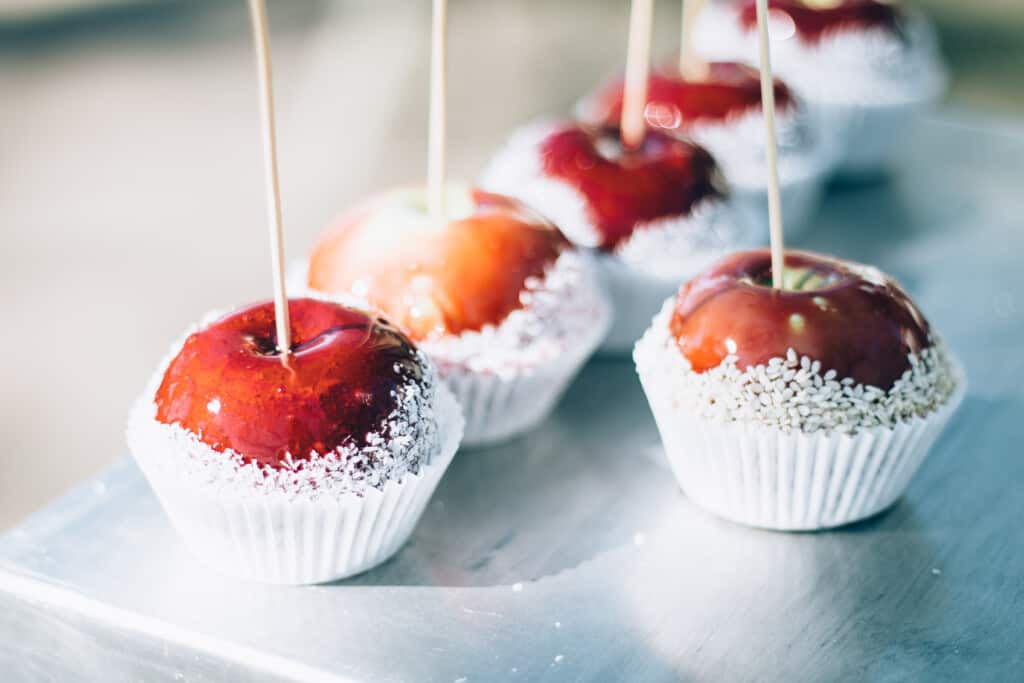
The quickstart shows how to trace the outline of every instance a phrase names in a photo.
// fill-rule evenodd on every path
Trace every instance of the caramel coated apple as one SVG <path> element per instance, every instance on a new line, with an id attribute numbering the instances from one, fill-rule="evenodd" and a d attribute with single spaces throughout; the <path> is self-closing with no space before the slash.
<path id="1" fill-rule="evenodd" d="M 759 73 L 751 67 L 734 62 L 711 62 L 702 77 L 695 79 L 665 72 L 654 72 L 649 76 L 647 102 L 644 113 L 647 124 L 653 128 L 684 132 L 695 124 L 724 122 L 729 118 L 760 108 L 761 99 Z M 623 101 L 623 81 L 619 79 L 598 91 L 585 113 L 586 119 L 604 123 L 615 123 L 621 118 Z M 791 107 L 794 102 L 791 91 L 777 79 L 774 84 L 776 109 L 781 111 Z"/>
<path id="2" fill-rule="evenodd" d="M 448 214 L 455 217 L 438 226 L 426 214 L 422 190 L 403 190 L 384 195 L 346 216 L 315 246 L 310 259 L 308 283 L 312 289 L 332 295 L 355 295 L 379 309 L 418 342 L 499 324 L 510 312 L 521 307 L 521 296 L 529 279 L 543 277 L 547 269 L 570 244 L 553 225 L 516 200 L 503 196 L 466 188 L 449 192 Z"/>
<path id="3" fill-rule="evenodd" d="M 586 200 L 588 214 L 600 237 L 599 246 L 608 251 L 629 237 L 638 226 L 661 219 L 687 215 L 700 200 L 724 195 L 718 169 L 711 155 L 701 147 L 657 131 L 648 131 L 642 143 L 635 149 L 621 146 L 619 132 L 615 127 L 589 129 L 574 125 L 567 125 L 554 131 L 540 144 L 542 170 L 548 177 L 560 180 L 576 189 Z"/>
<path id="4" fill-rule="evenodd" d="M 827 2 L 807 0 L 768 0 L 769 11 L 782 12 L 791 17 L 797 34 L 803 42 L 815 44 L 826 34 L 837 30 L 883 28 L 899 34 L 900 11 L 890 2 L 882 2 L 878 0 L 836 0 Z M 748 30 L 753 30 L 757 24 L 755 0 L 740 0 L 739 19 L 741 26 Z"/>
<path id="5" fill-rule="evenodd" d="M 835 370 L 839 378 L 851 377 L 858 382 L 887 390 L 911 367 L 907 356 L 931 345 L 928 323 L 896 282 L 872 268 L 806 252 L 786 252 L 785 289 L 771 288 L 770 252 L 766 249 L 732 254 L 682 287 L 678 295 L 669 328 L 680 349 L 697 373 L 717 366 L 729 355 L 734 355 L 741 370 L 762 364 L 774 357 L 786 357 L 788 349 L 822 363 L 822 371 Z"/>
<path id="6" fill-rule="evenodd" d="M 422 368 L 412 343 L 389 323 L 352 308 L 313 299 L 292 299 L 290 305 L 293 351 L 284 365 L 277 350 L 273 303 L 259 304 L 231 313 L 188 337 L 166 371 L 155 398 L 158 421 L 182 426 L 216 451 L 237 451 L 245 461 L 280 468 L 288 453 L 294 461 L 308 459 L 312 453 L 327 455 L 343 444 L 365 445 L 368 433 L 386 434 L 385 423 L 396 407 L 395 389 L 410 382 L 422 380 Z"/>

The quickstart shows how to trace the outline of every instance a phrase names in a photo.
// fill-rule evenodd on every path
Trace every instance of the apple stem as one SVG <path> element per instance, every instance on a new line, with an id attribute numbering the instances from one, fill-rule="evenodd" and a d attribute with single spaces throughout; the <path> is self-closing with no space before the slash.
<path id="1" fill-rule="evenodd" d="M 283 362 L 287 363 L 287 357 L 291 350 L 290 320 L 285 282 L 282 213 L 278 171 L 269 33 L 265 0 L 248 0 L 256 51 L 257 73 L 260 89 L 260 98 L 264 164 L 267 195 L 273 277 L 277 347 Z"/>
<path id="2" fill-rule="evenodd" d="M 682 0 L 679 51 L 679 60 L 678 69 L 681 77 L 692 80 L 698 80 L 706 74 L 707 64 L 700 59 L 693 48 L 693 34 L 698 18 L 706 3 L 706 0 Z"/>
<path id="3" fill-rule="evenodd" d="M 440 224 L 444 219 L 445 145 L 446 131 L 446 4 L 446 0 L 433 0 L 432 18 L 429 127 L 428 170 L 428 211 L 431 218 Z"/>
<path id="4" fill-rule="evenodd" d="M 793 285 L 793 289 L 796 291 L 802 291 L 816 275 L 816 273 L 812 270 L 808 269 Z"/>
<path id="5" fill-rule="evenodd" d="M 771 70 L 768 25 L 768 11 L 767 0 L 756 0 L 756 6 L 760 60 L 760 79 L 762 108 L 765 126 L 768 204 L 770 236 L 771 265 L 773 288 L 783 289 L 784 254 L 783 228 L 779 184 L 775 119 L 774 83 Z"/>
<path id="6" fill-rule="evenodd" d="M 631 6 L 622 112 L 620 126 L 620 134 L 623 147 L 636 148 L 642 143 L 645 131 L 644 110 L 646 105 L 652 28 L 653 0 L 632 0 Z"/>

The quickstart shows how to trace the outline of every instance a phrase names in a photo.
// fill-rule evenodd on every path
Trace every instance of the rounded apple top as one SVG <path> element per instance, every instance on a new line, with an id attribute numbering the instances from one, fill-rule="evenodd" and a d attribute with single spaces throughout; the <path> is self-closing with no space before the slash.
<path id="1" fill-rule="evenodd" d="M 641 144 L 635 148 L 623 147 L 617 127 L 587 128 L 572 124 L 557 128 L 539 144 L 541 171 L 548 177 L 562 181 L 576 190 L 585 200 L 587 214 L 599 237 L 598 247 L 610 251 L 630 237 L 636 229 L 657 221 L 687 215 L 696 204 L 705 199 L 724 196 L 725 192 L 719 169 L 710 154 L 700 146 L 654 130 L 648 130 Z"/>
<path id="2" fill-rule="evenodd" d="M 786 358 L 789 350 L 821 362 L 822 370 L 834 370 L 839 377 L 887 390 L 912 366 L 908 357 L 932 345 L 929 325 L 899 284 L 876 269 L 812 253 L 789 251 L 786 255 L 785 289 L 771 288 L 770 252 L 766 249 L 733 254 L 681 287 L 670 321 L 670 332 L 694 371 L 702 372 L 718 366 L 728 356 L 735 357 L 741 370 L 767 363 L 771 358 Z"/>
<path id="3" fill-rule="evenodd" d="M 389 421 L 399 406 L 402 389 L 413 383 L 422 386 L 429 382 L 418 351 L 404 335 L 387 322 L 356 309 L 313 299 L 292 299 L 289 304 L 292 333 L 292 351 L 285 364 L 276 348 L 275 316 L 272 302 L 254 305 L 226 315 L 189 336 L 167 368 L 155 395 L 158 422 L 180 425 L 216 451 L 235 451 L 246 462 L 279 469 L 316 455 L 327 456 L 346 444 L 362 448 L 371 439 L 388 438 Z"/>
<path id="4" fill-rule="evenodd" d="M 447 220 L 437 225 L 427 214 L 424 190 L 408 189 L 386 193 L 341 218 L 337 225 L 316 244 L 309 261 L 308 285 L 314 290 L 336 296 L 351 295 L 377 308 L 418 341 L 428 341 L 500 324 L 510 313 L 522 306 L 522 296 L 531 278 L 542 278 L 561 253 L 572 246 L 554 225 L 513 198 L 458 186 L 449 189 L 446 206 Z"/>
<path id="5" fill-rule="evenodd" d="M 667 72 L 652 72 L 648 80 L 648 93 L 644 114 L 647 126 L 670 131 L 685 131 L 696 124 L 719 123 L 752 110 L 759 110 L 761 104 L 760 77 L 757 69 L 735 62 L 710 62 L 702 78 L 694 79 Z M 599 90 L 583 108 L 585 119 L 601 123 L 615 123 L 621 119 L 624 87 L 622 79 L 618 79 Z M 774 83 L 776 110 L 785 111 L 794 105 L 794 98 L 788 87 L 776 79 Z"/>
<path id="6" fill-rule="evenodd" d="M 883 2 L 879 0 L 768 0 L 769 10 L 776 19 L 781 12 L 793 22 L 793 29 L 802 42 L 812 44 L 818 42 L 827 34 L 833 31 L 881 28 L 899 34 L 900 10 L 890 2 Z M 747 30 L 753 30 L 757 24 L 755 0 L 740 0 L 738 18 L 741 26 Z"/>

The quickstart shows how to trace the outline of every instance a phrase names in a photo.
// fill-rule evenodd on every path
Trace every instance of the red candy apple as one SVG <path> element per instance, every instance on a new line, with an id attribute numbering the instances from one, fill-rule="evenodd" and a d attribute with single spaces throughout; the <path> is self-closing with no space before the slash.
<path id="1" fill-rule="evenodd" d="M 289 453 L 294 461 L 309 458 L 313 451 L 324 456 L 343 444 L 363 445 L 369 433 L 382 433 L 386 420 L 396 407 L 395 389 L 422 378 L 420 361 L 410 341 L 388 323 L 351 308 L 312 299 L 291 300 L 292 351 L 285 365 L 277 351 L 273 303 L 258 304 L 229 314 L 188 337 L 166 371 L 156 395 L 157 420 L 166 424 L 179 424 L 217 451 L 234 450 L 246 461 L 279 468 Z"/>
<path id="2" fill-rule="evenodd" d="M 724 193 L 716 164 L 710 154 L 699 146 L 656 131 L 649 131 L 636 149 L 621 146 L 619 131 L 612 127 L 589 129 L 574 125 L 567 125 L 556 130 L 541 142 L 539 149 L 543 172 L 547 177 L 559 180 L 576 189 L 586 200 L 588 217 L 598 233 L 600 247 L 609 251 L 629 237 L 638 225 L 662 219 L 688 214 L 694 205 L 703 199 L 720 196 Z"/>
<path id="3" fill-rule="evenodd" d="M 860 383 L 888 390 L 910 367 L 908 356 L 931 345 L 928 324 L 903 290 L 895 282 L 872 268 L 806 252 L 786 252 L 785 289 L 772 289 L 769 250 L 759 250 L 732 254 L 681 288 L 670 323 L 670 331 L 696 373 L 718 366 L 727 355 L 737 355 L 740 370 L 762 364 L 774 357 L 786 357 L 788 349 L 822 363 L 823 372 L 832 368 L 840 378 L 850 377 Z"/>
<path id="4" fill-rule="evenodd" d="M 703 76 L 695 79 L 665 72 L 653 72 L 648 79 L 648 95 L 644 114 L 648 126 L 673 131 L 684 131 L 696 124 L 725 122 L 728 118 L 759 108 L 761 101 L 759 73 L 756 69 L 734 62 L 713 62 L 708 64 Z M 614 123 L 622 117 L 623 81 L 619 79 L 598 91 L 586 108 L 585 119 L 601 123 Z M 793 105 L 793 95 L 786 86 L 776 80 L 775 87 L 776 110 L 784 110 Z"/>
<path id="5" fill-rule="evenodd" d="M 522 305 L 520 297 L 529 278 L 541 277 L 569 243 L 553 225 L 514 199 L 463 187 L 449 193 L 447 213 L 455 218 L 439 225 L 430 220 L 423 207 L 423 191 L 405 190 L 386 194 L 345 218 L 315 246 L 310 259 L 308 285 L 315 290 L 335 295 L 355 294 L 380 309 L 418 341 L 475 330 L 501 322 L 508 314 Z"/>
<path id="6" fill-rule="evenodd" d="M 826 34 L 835 30 L 881 28 L 899 33 L 900 12 L 892 3 L 875 0 L 816 0 L 768 0 L 769 9 L 773 12 L 783 12 L 792 19 L 797 34 L 805 43 L 817 43 Z M 753 30 L 757 24 L 755 0 L 742 0 L 739 4 L 739 19 L 741 26 L 748 30 Z"/>

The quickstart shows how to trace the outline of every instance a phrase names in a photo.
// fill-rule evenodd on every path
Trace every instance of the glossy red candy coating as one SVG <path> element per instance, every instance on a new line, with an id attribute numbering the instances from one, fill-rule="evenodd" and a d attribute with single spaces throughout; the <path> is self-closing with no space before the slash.
<path id="1" fill-rule="evenodd" d="M 878 275 L 878 271 L 816 254 L 789 251 L 786 256 L 786 268 L 810 269 L 827 281 L 821 287 L 807 291 L 777 290 L 760 283 L 771 283 L 770 252 L 766 249 L 732 254 L 682 287 L 670 323 L 670 332 L 697 373 L 719 366 L 734 344 L 740 370 L 766 363 L 772 357 L 786 357 L 788 349 L 822 363 L 822 372 L 834 368 L 839 378 L 851 377 L 860 383 L 888 390 L 910 366 L 907 356 L 931 345 L 928 324 L 903 290 L 890 278 Z"/>
<path id="2" fill-rule="evenodd" d="M 313 299 L 292 299 L 290 303 L 292 350 L 286 368 L 276 350 L 275 316 L 273 303 L 257 304 L 231 313 L 188 337 L 166 371 L 155 397 L 159 422 L 180 425 L 217 451 L 234 450 L 246 461 L 279 468 L 289 452 L 294 460 L 308 459 L 311 453 L 327 454 L 343 444 L 363 445 L 369 433 L 383 433 L 384 422 L 396 407 L 395 389 L 422 378 L 422 369 L 411 342 L 388 323 L 357 310 Z"/>
<path id="3" fill-rule="evenodd" d="M 900 11 L 894 5 L 873 0 L 840 0 L 833 6 L 819 8 L 810 3 L 800 0 L 768 0 L 769 9 L 785 12 L 793 21 L 797 33 L 803 42 L 815 44 L 828 32 L 837 30 L 883 28 L 899 34 Z M 740 0 L 739 22 L 746 30 L 753 30 L 757 24 L 755 0 Z"/>
<path id="4" fill-rule="evenodd" d="M 423 213 L 421 228 L 396 232 L 391 238 L 366 233 L 383 228 L 370 222 L 373 207 L 348 215 L 318 243 L 311 254 L 308 283 L 314 290 L 335 294 L 351 293 L 355 289 L 417 341 L 479 330 L 489 324 L 497 325 L 522 304 L 520 297 L 528 279 L 543 276 L 562 251 L 572 246 L 553 225 L 514 199 L 473 189 L 470 194 L 475 209 L 470 216 L 434 228 Z"/>
<path id="5" fill-rule="evenodd" d="M 696 203 L 703 199 L 722 195 L 717 165 L 709 153 L 699 146 L 657 131 L 648 131 L 642 143 L 635 149 L 624 148 L 620 143 L 618 129 L 611 127 L 588 129 L 575 125 L 567 125 L 551 133 L 539 147 L 544 174 L 574 187 L 586 199 L 588 216 L 598 232 L 602 249 L 610 250 L 630 236 L 637 225 L 662 218 L 686 215 Z"/>
<path id="6" fill-rule="evenodd" d="M 708 64 L 706 76 L 695 81 L 669 72 L 653 72 L 648 78 L 648 92 L 645 118 L 649 127 L 675 131 L 684 131 L 697 123 L 717 123 L 760 107 L 761 101 L 759 72 L 751 67 L 733 62 L 713 62 Z M 623 99 L 623 81 L 619 79 L 603 88 L 595 95 L 588 119 L 608 124 L 617 123 L 621 118 Z M 794 100 L 791 91 L 777 79 L 774 83 L 776 110 L 783 111 L 793 106 Z"/>

